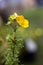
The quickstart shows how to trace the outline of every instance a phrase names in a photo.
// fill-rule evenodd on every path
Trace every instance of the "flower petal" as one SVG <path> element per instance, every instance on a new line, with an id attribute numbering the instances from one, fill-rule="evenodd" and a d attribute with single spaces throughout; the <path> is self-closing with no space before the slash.
<path id="1" fill-rule="evenodd" d="M 29 21 L 26 19 L 24 19 L 24 22 L 22 22 L 21 26 L 25 28 L 29 27 Z"/>
<path id="2" fill-rule="evenodd" d="M 24 16 L 20 15 L 22 16 L 17 16 L 16 19 L 19 24 L 19 21 L 23 21 L 24 20 Z"/>

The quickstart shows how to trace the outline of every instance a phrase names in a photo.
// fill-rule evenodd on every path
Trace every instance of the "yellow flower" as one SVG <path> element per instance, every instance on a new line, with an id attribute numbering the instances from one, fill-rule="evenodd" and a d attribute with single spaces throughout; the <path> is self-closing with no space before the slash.
<path id="1" fill-rule="evenodd" d="M 23 17 L 25 16 L 20 15 L 22 16 L 17 16 L 16 19 L 19 25 L 25 28 L 29 27 L 29 21 L 28 20 Z"/>
<path id="2" fill-rule="evenodd" d="M 24 18 L 24 16 L 16 14 L 15 12 L 14 14 L 9 17 L 10 21 L 6 24 L 10 24 L 14 22 L 14 19 L 16 19 L 17 23 L 21 26 L 25 28 L 29 27 L 29 21 L 28 20 Z"/>
<path id="3" fill-rule="evenodd" d="M 15 13 L 12 15 L 10 15 L 9 19 L 12 20 L 16 19 L 17 16 L 19 16 Z"/>

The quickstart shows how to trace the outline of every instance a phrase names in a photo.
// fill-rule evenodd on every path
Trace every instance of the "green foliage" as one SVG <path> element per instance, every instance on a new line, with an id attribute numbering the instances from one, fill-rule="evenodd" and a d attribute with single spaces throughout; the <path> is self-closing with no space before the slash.
<path id="1" fill-rule="evenodd" d="M 8 34 L 9 35 L 10 34 L 12 38 L 14 35 L 14 33 L 12 32 L 14 32 L 12 27 L 11 26 L 1 25 L 0 28 L 0 37 L 1 37 L 5 40 Z M 13 34 L 13 35 L 12 36 L 12 34 Z"/>

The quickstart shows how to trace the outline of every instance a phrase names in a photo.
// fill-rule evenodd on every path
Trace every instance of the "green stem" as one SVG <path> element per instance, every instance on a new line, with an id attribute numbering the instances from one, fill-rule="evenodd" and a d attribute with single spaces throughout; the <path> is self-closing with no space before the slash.
<path id="1" fill-rule="evenodd" d="M 16 41 L 16 34 L 17 26 L 15 21 L 14 31 L 15 35 L 14 38 L 13 49 L 12 53 L 13 51 L 13 59 L 14 57 L 14 52 Z M 14 65 L 14 63 L 12 64 Z"/>

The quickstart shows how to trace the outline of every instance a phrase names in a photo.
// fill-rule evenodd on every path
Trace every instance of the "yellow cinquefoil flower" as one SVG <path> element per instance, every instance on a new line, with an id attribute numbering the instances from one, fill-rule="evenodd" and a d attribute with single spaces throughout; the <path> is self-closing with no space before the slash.
<path id="1" fill-rule="evenodd" d="M 8 22 L 8 24 L 11 24 L 13 21 L 12 20 L 16 19 L 17 23 L 21 26 L 25 28 L 29 27 L 29 21 L 28 20 L 23 17 L 25 16 L 19 15 L 18 15 L 15 13 L 9 17 L 12 22 Z"/>
<path id="2" fill-rule="evenodd" d="M 25 16 L 20 15 L 22 16 L 17 16 L 16 19 L 19 24 L 20 25 L 25 28 L 29 27 L 29 21 L 28 20 L 23 17 Z"/>
<path id="3" fill-rule="evenodd" d="M 15 13 L 12 15 L 10 15 L 9 19 L 12 20 L 16 19 L 17 16 L 19 16 Z"/>

